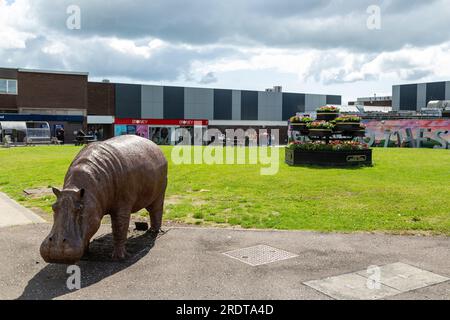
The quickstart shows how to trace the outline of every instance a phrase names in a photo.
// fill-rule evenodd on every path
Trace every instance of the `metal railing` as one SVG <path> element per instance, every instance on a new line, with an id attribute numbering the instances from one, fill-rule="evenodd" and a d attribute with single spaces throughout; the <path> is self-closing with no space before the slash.
<path id="1" fill-rule="evenodd" d="M 50 129 L 48 128 L 27 128 L 27 133 L 26 140 L 27 144 L 40 143 L 50 143 L 51 141 L 51 136 Z"/>

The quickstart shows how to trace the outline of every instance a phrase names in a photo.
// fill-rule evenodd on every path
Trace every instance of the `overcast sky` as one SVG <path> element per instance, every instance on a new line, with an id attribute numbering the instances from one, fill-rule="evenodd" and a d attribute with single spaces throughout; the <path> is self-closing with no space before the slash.
<path id="1" fill-rule="evenodd" d="M 392 84 L 446 80 L 450 80 L 450 0 L 219 0 L 104 0 L 0 0 L 0 66 L 60 70 L 89 71 L 91 80 L 107 79 L 124 82 L 261 90 L 276 85 L 282 85 L 285 91 L 343 95 L 344 103 L 357 97 L 377 95 L 391 95 Z M 66 23 L 75 21 L 66 11 L 71 4 L 80 7 L 81 29 L 69 29 Z M 368 28 L 367 21 L 374 21 L 367 8 L 374 5 L 381 9 L 381 29 Z"/>

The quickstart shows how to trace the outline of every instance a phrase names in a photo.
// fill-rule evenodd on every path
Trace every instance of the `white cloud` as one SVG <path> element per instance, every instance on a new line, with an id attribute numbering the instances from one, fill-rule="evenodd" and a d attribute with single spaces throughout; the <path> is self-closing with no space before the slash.
<path id="1" fill-rule="evenodd" d="M 139 46 L 132 40 L 112 38 L 113 39 L 106 39 L 110 47 L 119 52 L 124 54 L 128 54 L 137 56 L 141 56 L 148 59 L 157 51 L 168 47 L 169 45 L 159 39 L 153 39 L 149 41 L 147 45 Z"/>
<path id="2" fill-rule="evenodd" d="M 448 17 L 449 0 L 420 1 L 392 0 L 381 1 L 383 23 L 381 32 L 372 32 L 366 29 L 366 6 L 374 1 L 358 0 L 339 1 L 331 0 L 279 1 L 262 5 L 258 0 L 233 0 L 220 2 L 197 0 L 187 2 L 172 0 L 130 2 L 122 0 L 110 0 L 107 5 L 100 1 L 79 0 L 82 17 L 81 30 L 67 30 L 65 22 L 67 16 L 65 6 L 73 1 L 17 0 L 11 4 L 0 2 L 0 58 L 4 66 L 89 71 L 93 78 L 106 78 L 136 82 L 164 82 L 188 85 L 207 84 L 224 87 L 258 89 L 277 84 L 290 88 L 294 91 L 343 94 L 352 98 L 361 95 L 369 95 L 376 90 L 381 94 L 389 93 L 391 84 L 416 81 L 450 80 L 450 21 Z"/>
<path id="3" fill-rule="evenodd" d="M 26 48 L 26 41 L 34 38 L 37 36 L 31 31 L 35 26 L 35 21 L 29 12 L 30 8 L 28 4 L 24 1 L 20 1 L 9 4 L 5 1 L 0 1 L 0 49 L 22 49 Z"/>

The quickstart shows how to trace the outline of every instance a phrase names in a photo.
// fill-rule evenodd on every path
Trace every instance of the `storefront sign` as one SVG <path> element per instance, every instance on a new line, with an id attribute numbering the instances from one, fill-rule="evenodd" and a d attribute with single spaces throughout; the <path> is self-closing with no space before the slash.
<path id="1" fill-rule="evenodd" d="M 198 126 L 208 126 L 209 122 L 208 120 L 203 120 L 181 119 L 170 120 L 162 119 L 121 119 L 115 118 L 115 125 L 139 125 L 162 126 L 183 126 L 187 127 Z"/>

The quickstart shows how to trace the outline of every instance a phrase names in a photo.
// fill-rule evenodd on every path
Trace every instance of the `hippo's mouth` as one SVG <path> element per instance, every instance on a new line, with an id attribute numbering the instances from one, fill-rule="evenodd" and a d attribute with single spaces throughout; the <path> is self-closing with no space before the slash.
<path id="1" fill-rule="evenodd" d="M 65 248 L 61 249 L 57 248 L 52 248 L 43 244 L 40 249 L 41 255 L 45 262 L 49 263 L 60 264 L 74 264 L 79 261 L 83 258 L 84 251 L 82 247 L 78 248 Z"/>

